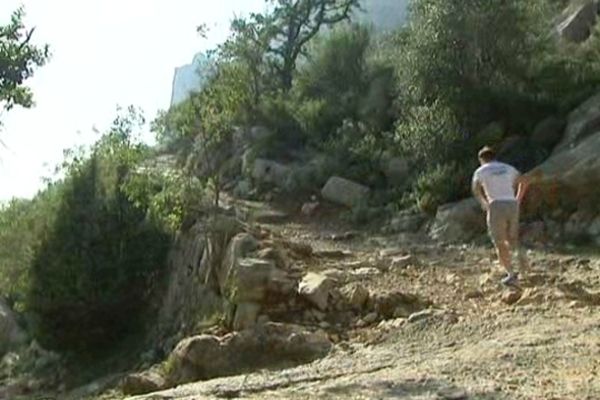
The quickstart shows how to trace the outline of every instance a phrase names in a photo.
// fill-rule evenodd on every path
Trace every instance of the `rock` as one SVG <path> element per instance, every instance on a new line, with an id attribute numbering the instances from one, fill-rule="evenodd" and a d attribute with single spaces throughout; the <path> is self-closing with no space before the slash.
<path id="1" fill-rule="evenodd" d="M 519 290 L 515 290 L 511 289 L 509 290 L 504 291 L 501 297 L 502 302 L 503 302 L 508 305 L 512 305 L 519 301 L 523 293 Z"/>
<path id="2" fill-rule="evenodd" d="M 600 131 L 600 92 L 586 101 L 570 113 L 568 117 L 566 130 L 563 138 L 555 148 L 553 154 L 557 154 L 563 151 L 575 148 L 582 140 L 595 133 Z"/>
<path id="3" fill-rule="evenodd" d="M 352 255 L 352 253 L 347 251 L 338 250 L 332 249 L 327 249 L 323 250 L 319 250 L 314 252 L 315 256 L 324 258 L 341 259 L 346 258 Z"/>
<path id="4" fill-rule="evenodd" d="M 248 234 L 243 233 L 235 236 L 231 241 L 226 251 L 218 273 L 218 278 L 221 294 L 227 297 L 233 304 L 252 303 L 263 304 L 270 294 L 288 295 L 294 292 L 296 285 L 295 280 L 284 271 L 276 267 L 275 261 L 246 257 L 257 249 L 258 243 L 254 237 Z"/>
<path id="5" fill-rule="evenodd" d="M 423 214 L 417 214 L 415 215 L 405 215 L 396 217 L 390 221 L 389 227 L 389 231 L 394 233 L 403 232 L 417 232 L 423 225 L 427 221 L 427 216 Z"/>
<path id="6" fill-rule="evenodd" d="M 545 222 L 541 221 L 535 221 L 522 226 L 520 233 L 520 237 L 522 242 L 531 244 L 538 243 L 544 243 L 547 239 Z"/>
<path id="7" fill-rule="evenodd" d="M 16 315 L 0 296 L 0 355 L 2 355 L 8 351 L 22 344 L 26 341 L 26 334 L 20 327 L 17 322 Z"/>
<path id="8" fill-rule="evenodd" d="M 600 238 L 600 213 L 599 215 L 595 217 L 589 225 L 587 229 L 587 234 L 594 238 Z"/>
<path id="9" fill-rule="evenodd" d="M 276 267 L 283 270 L 287 269 L 290 263 L 284 250 L 279 248 L 267 247 L 262 249 L 257 252 L 257 258 L 274 261 Z"/>
<path id="10" fill-rule="evenodd" d="M 430 233 L 434 239 L 449 242 L 465 242 L 470 240 L 480 234 L 485 233 L 486 229 L 485 216 L 478 202 L 473 197 L 459 202 L 444 205 L 439 207 L 437 211 L 434 223 Z"/>
<path id="11" fill-rule="evenodd" d="M 310 216 L 314 215 L 316 211 L 319 207 L 320 203 L 316 201 L 312 201 L 314 202 L 308 202 L 303 204 L 301 210 L 302 215 L 306 216 Z"/>
<path id="12" fill-rule="evenodd" d="M 562 139 L 566 125 L 566 121 L 558 117 L 548 117 L 537 124 L 530 137 L 530 140 L 533 145 L 540 148 L 551 150 Z"/>
<path id="13" fill-rule="evenodd" d="M 339 269 L 334 268 L 330 268 L 321 272 L 321 274 L 337 283 L 341 283 L 345 282 L 348 278 L 348 275 L 343 271 Z"/>
<path id="14" fill-rule="evenodd" d="M 323 198 L 334 203 L 350 207 L 354 207 L 367 202 L 370 194 L 370 188 L 343 178 L 333 176 L 329 179 L 321 191 Z"/>
<path id="15" fill-rule="evenodd" d="M 358 283 L 351 283 L 341 288 L 341 293 L 345 301 L 351 306 L 355 309 L 359 310 L 363 308 L 367 302 L 369 298 L 369 291 L 362 285 Z"/>
<path id="16" fill-rule="evenodd" d="M 166 379 L 160 374 L 153 371 L 146 371 L 146 372 L 130 374 L 124 378 L 121 384 L 121 389 L 125 395 L 139 395 L 158 391 L 166 388 Z"/>
<path id="17" fill-rule="evenodd" d="M 417 312 L 413 313 L 409 316 L 408 317 L 407 321 L 410 323 L 429 318 L 434 315 L 434 311 L 430 309 L 426 309 L 428 310 L 424 310 Z"/>
<path id="18" fill-rule="evenodd" d="M 357 269 L 350 272 L 350 274 L 352 277 L 361 279 L 381 274 L 381 270 L 378 269 L 373 267 L 363 267 Z"/>
<path id="19" fill-rule="evenodd" d="M 326 319 L 326 314 L 320 311 L 316 310 L 312 309 L 314 310 L 310 310 L 311 315 L 314 320 L 320 322 Z"/>
<path id="20" fill-rule="evenodd" d="M 326 310 L 328 303 L 330 292 L 333 286 L 333 281 L 324 275 L 310 272 L 303 278 L 298 287 L 298 294 L 306 299 L 321 310 Z"/>
<path id="21" fill-rule="evenodd" d="M 272 277 L 275 273 L 276 268 L 274 264 L 271 260 L 265 260 L 250 258 L 237 259 L 234 267 L 230 271 L 229 279 L 223 291 L 230 299 L 233 303 L 240 304 L 246 302 L 255 302 L 260 303 L 264 299 L 269 288 L 273 288 Z"/>
<path id="22" fill-rule="evenodd" d="M 393 248 L 387 248 L 379 251 L 379 256 L 383 258 L 391 257 L 401 255 L 406 255 L 406 250 L 403 248 L 395 247 L 391 247 Z"/>
<path id="23" fill-rule="evenodd" d="M 331 328 L 331 324 L 325 321 L 323 321 L 319 323 L 319 327 L 322 329 L 327 329 Z"/>
<path id="24" fill-rule="evenodd" d="M 333 241 L 346 241 L 351 240 L 357 237 L 360 233 L 356 231 L 345 231 L 347 232 L 333 234 L 330 238 Z"/>
<path id="25" fill-rule="evenodd" d="M 467 392 L 465 390 L 456 388 L 445 388 L 440 390 L 439 390 L 437 394 L 440 400 L 467 400 L 468 398 Z"/>
<path id="26" fill-rule="evenodd" d="M 407 267 L 407 266 L 415 263 L 415 258 L 411 255 L 405 255 L 407 256 L 393 257 L 391 263 L 391 268 L 396 269 L 401 269 Z"/>
<path id="27" fill-rule="evenodd" d="M 252 215 L 252 218 L 255 222 L 268 224 L 271 223 L 280 223 L 285 221 L 289 219 L 289 215 L 282 211 L 274 210 L 263 209 L 255 211 Z"/>
<path id="28" fill-rule="evenodd" d="M 256 303 L 250 302 L 244 302 L 237 305 L 235 312 L 233 323 L 233 330 L 238 331 L 250 328 L 254 326 L 257 322 L 258 316 L 261 310 L 261 305 Z"/>
<path id="29" fill-rule="evenodd" d="M 393 292 L 375 293 L 371 294 L 370 303 L 372 309 L 373 309 L 384 318 L 387 319 L 403 317 L 408 317 L 413 313 L 421 310 L 427 306 L 427 302 L 424 302 L 415 295 L 403 293 L 398 291 L 391 291 Z"/>
<path id="30" fill-rule="evenodd" d="M 260 158 L 254 160 L 252 171 L 252 178 L 258 182 L 263 183 L 272 184 L 280 188 L 284 188 L 286 184 L 291 171 L 289 167 L 274 161 Z"/>
<path id="31" fill-rule="evenodd" d="M 405 318 L 394 318 L 396 319 L 386 320 L 382 321 L 378 326 L 379 328 L 386 329 L 397 329 L 401 328 L 405 323 L 406 325 L 407 319 Z"/>
<path id="32" fill-rule="evenodd" d="M 196 380 L 202 380 L 232 373 L 232 367 L 229 361 L 224 356 L 226 352 L 221 343 L 220 339 L 211 335 L 199 335 L 182 340 L 175 348 L 171 354 L 168 361 L 169 368 L 168 375 L 168 380 L 171 386 L 178 383 L 190 382 Z"/>
<path id="33" fill-rule="evenodd" d="M 564 17 L 557 26 L 556 30 L 560 38 L 575 43 L 580 43 L 586 40 L 590 36 L 592 29 L 596 22 L 598 11 L 598 4 L 596 0 L 587 0 L 574 3 L 563 13 Z"/>
<path id="34" fill-rule="evenodd" d="M 408 317 L 407 322 L 409 323 L 413 323 L 421 321 L 434 321 L 450 323 L 457 323 L 458 319 L 457 315 L 453 312 L 445 310 L 426 309 L 421 311 L 413 313 Z"/>
<path id="35" fill-rule="evenodd" d="M 203 87 L 213 74 L 214 68 L 214 63 L 211 58 L 202 53 L 194 54 L 193 63 L 178 67 L 175 70 L 172 87 L 171 101 L 170 105 L 174 106 L 186 100 L 192 92 L 197 91 Z"/>
<path id="36" fill-rule="evenodd" d="M 464 295 L 464 299 L 466 300 L 477 299 L 483 298 L 484 296 L 483 292 L 480 290 L 471 290 Z"/>
<path id="37" fill-rule="evenodd" d="M 266 315 L 260 315 L 257 319 L 256 324 L 261 325 L 262 325 L 266 324 L 270 322 L 270 318 Z"/>
<path id="38" fill-rule="evenodd" d="M 583 235 L 586 235 L 590 225 L 594 218 L 594 215 L 589 212 L 581 210 L 572 214 L 567 221 L 564 227 L 564 232 L 567 236 L 571 237 L 575 237 Z"/>
<path id="39" fill-rule="evenodd" d="M 525 137 L 513 135 L 506 138 L 502 141 L 498 147 L 498 160 L 509 164 L 521 171 L 527 171 L 539 164 L 538 158 L 539 148 L 532 147 L 530 140 Z"/>
<path id="40" fill-rule="evenodd" d="M 368 325 L 370 325 L 376 322 L 378 318 L 378 314 L 376 312 L 372 312 L 368 314 L 361 320 L 364 322 L 365 326 Z"/>
<path id="41" fill-rule="evenodd" d="M 244 199 L 248 199 L 249 198 L 252 191 L 252 186 L 250 182 L 244 179 L 245 180 L 240 180 L 236 185 L 233 191 L 234 196 L 238 198 Z"/>
<path id="42" fill-rule="evenodd" d="M 575 300 L 585 304 L 596 305 L 596 306 L 600 305 L 600 291 L 595 292 L 591 292 L 586 288 L 584 283 L 580 281 L 571 281 L 573 282 L 559 283 L 558 288 L 565 296 L 565 297 L 571 300 Z"/>
<path id="43" fill-rule="evenodd" d="M 543 304 L 545 301 L 545 296 L 536 288 L 526 288 L 523 292 L 521 298 L 515 304 L 519 306 L 530 305 L 534 305 Z"/>
<path id="44" fill-rule="evenodd" d="M 388 185 L 394 187 L 398 187 L 404 185 L 408 176 L 410 172 L 410 168 L 407 160 L 403 158 L 399 157 L 390 157 L 392 158 L 382 159 L 382 171 L 387 179 Z"/>
<path id="45" fill-rule="evenodd" d="M 296 325 L 269 322 L 263 325 L 257 325 L 253 328 L 229 334 L 221 338 L 209 335 L 203 335 L 187 338 L 180 342 L 169 357 L 169 367 L 168 381 L 171 386 L 184 383 L 221 377 L 235 375 L 249 370 L 260 369 L 292 362 L 297 363 L 309 362 L 326 355 L 331 349 L 332 345 L 325 333 L 319 332 L 312 333 Z"/>

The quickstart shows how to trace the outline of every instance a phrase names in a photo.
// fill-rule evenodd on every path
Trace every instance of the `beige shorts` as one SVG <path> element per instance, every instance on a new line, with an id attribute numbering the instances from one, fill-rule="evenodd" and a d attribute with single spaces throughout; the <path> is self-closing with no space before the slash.
<path id="1" fill-rule="evenodd" d="M 519 233 L 519 206 L 517 201 L 509 200 L 498 200 L 490 202 L 487 217 L 487 224 L 489 233 L 494 243 L 497 243 L 507 241 L 515 245 L 518 241 Z"/>

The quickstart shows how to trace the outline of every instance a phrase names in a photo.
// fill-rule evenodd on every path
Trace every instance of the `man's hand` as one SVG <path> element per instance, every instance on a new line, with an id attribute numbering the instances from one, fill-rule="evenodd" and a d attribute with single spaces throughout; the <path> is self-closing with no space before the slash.
<path id="1" fill-rule="evenodd" d="M 517 191 L 516 198 L 519 204 L 520 205 L 521 205 L 524 199 L 527 190 L 529 186 L 529 178 L 523 175 L 522 175 L 518 177 L 516 183 L 517 187 Z"/>
<path id="2" fill-rule="evenodd" d="M 474 181 L 472 185 L 472 192 L 474 196 L 478 201 L 485 212 L 488 212 L 489 208 L 489 203 L 487 197 L 483 188 L 480 182 L 478 181 Z"/>

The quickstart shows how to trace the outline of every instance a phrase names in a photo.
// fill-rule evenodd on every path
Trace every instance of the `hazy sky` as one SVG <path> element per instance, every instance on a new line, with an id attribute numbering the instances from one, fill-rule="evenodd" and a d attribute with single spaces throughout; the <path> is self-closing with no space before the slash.
<path id="1" fill-rule="evenodd" d="M 0 0 L 0 23 L 6 23 L 12 11 L 22 4 L 25 8 L 27 27 L 36 26 L 34 42 L 51 45 L 52 59 L 27 83 L 34 91 L 36 106 L 31 109 L 15 108 L 1 117 L 4 124 L 0 138 L 8 148 L 0 148 L 0 201 L 15 197 L 31 197 L 41 186 L 41 177 L 49 176 L 49 172 L 62 158 L 63 149 L 94 140 L 93 125 L 104 131 L 115 115 L 116 106 L 133 104 L 142 108 L 150 121 L 158 111 L 169 105 L 174 67 L 189 63 L 196 52 L 213 46 L 227 37 L 230 19 L 235 15 L 263 9 L 264 0 L 108 0 Z M 201 23 L 206 23 L 210 29 L 208 41 L 198 37 L 195 28 Z"/>

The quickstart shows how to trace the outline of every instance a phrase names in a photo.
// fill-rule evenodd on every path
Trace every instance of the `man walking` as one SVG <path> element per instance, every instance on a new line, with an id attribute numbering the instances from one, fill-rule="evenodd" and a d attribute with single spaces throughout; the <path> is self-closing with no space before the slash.
<path id="1" fill-rule="evenodd" d="M 525 183 L 518 170 L 510 165 L 497 161 L 494 150 L 486 146 L 479 151 L 478 155 L 480 166 L 474 173 L 472 181 L 472 192 L 487 214 L 487 222 L 488 230 L 497 252 L 500 263 L 507 273 L 501 282 L 508 286 L 518 284 L 518 275 L 513 271 L 512 262 L 512 252 L 517 250 L 519 254 L 520 268 L 526 268 L 527 262 L 525 255 L 521 250 L 519 244 L 519 208 L 525 193 Z"/>

